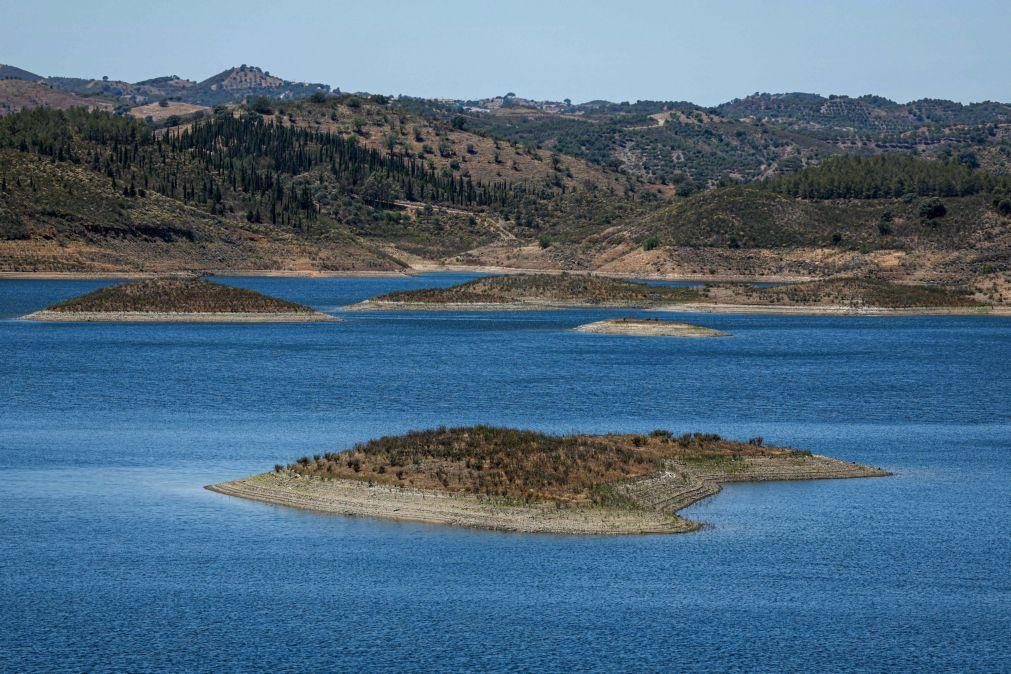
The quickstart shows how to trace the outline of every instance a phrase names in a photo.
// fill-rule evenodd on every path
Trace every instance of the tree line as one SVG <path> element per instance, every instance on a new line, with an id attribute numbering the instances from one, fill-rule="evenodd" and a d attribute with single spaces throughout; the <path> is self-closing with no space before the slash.
<path id="1" fill-rule="evenodd" d="M 907 195 L 942 197 L 954 197 L 1011 190 L 1011 177 L 994 175 L 978 169 L 978 161 L 973 153 L 963 153 L 956 158 L 932 160 L 905 155 L 887 154 L 872 157 L 850 156 L 830 158 L 817 166 L 804 169 L 794 174 L 776 177 L 759 183 L 760 187 L 789 196 L 807 199 L 855 199 L 900 198 Z"/>

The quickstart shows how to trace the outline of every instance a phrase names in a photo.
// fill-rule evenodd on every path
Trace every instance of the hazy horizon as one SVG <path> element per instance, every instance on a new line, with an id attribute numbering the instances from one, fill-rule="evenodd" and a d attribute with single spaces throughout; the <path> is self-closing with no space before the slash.
<path id="1" fill-rule="evenodd" d="M 957 7 L 940 1 L 889 3 L 886 7 L 862 0 L 839 7 L 798 2 L 749 2 L 729 0 L 672 4 L 643 0 L 633 13 L 602 2 L 586 2 L 576 10 L 557 2 L 465 3 L 460 1 L 407 3 L 381 0 L 368 6 L 308 0 L 291 13 L 264 2 L 204 4 L 186 0 L 137 12 L 136 7 L 118 0 L 98 6 L 46 1 L 7 8 L 8 21 L 0 25 L 1 61 L 44 76 L 107 77 L 131 82 L 173 74 L 199 81 L 244 62 L 290 80 L 322 82 L 344 90 L 435 98 L 477 99 L 512 92 L 531 99 L 690 101 L 707 107 L 757 92 L 860 96 L 873 93 L 901 103 L 924 98 L 948 99 L 964 103 L 1011 100 L 1011 87 L 1004 71 L 1011 54 L 1002 34 L 1011 22 L 1011 3 L 977 0 Z"/>

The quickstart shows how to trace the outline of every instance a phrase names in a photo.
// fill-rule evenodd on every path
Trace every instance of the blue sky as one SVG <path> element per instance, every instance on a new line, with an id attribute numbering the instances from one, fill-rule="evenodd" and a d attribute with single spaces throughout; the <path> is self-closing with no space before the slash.
<path id="1" fill-rule="evenodd" d="M 690 100 L 707 106 L 754 92 L 798 91 L 855 95 L 873 93 L 904 101 L 931 96 L 962 101 L 1011 100 L 1011 0 L 831 2 L 717 0 L 699 1 L 482 1 L 376 0 L 353 2 L 313 0 L 224 2 L 184 0 L 152 3 L 112 1 L 0 0 L 0 60 L 45 75 L 102 76 L 133 81 L 172 73 L 200 80 L 233 65 L 252 63 L 289 79 L 327 82 L 342 89 L 436 97 L 483 97 L 512 91 L 532 98 Z"/>

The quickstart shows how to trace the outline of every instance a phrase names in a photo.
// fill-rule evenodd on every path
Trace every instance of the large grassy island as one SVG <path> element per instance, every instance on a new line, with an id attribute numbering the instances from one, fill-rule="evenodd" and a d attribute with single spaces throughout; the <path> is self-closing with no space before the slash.
<path id="1" fill-rule="evenodd" d="M 683 311 L 832 314 L 965 313 L 1007 313 L 1008 306 L 983 303 L 971 290 L 955 286 L 901 284 L 874 277 L 846 277 L 762 287 L 743 283 L 713 283 L 690 287 L 658 285 L 602 276 L 564 273 L 560 274 L 529 274 L 484 277 L 446 288 L 433 288 L 387 293 L 349 307 L 353 309 L 492 310 L 578 307 L 632 307 Z"/>
<path id="2" fill-rule="evenodd" d="M 414 432 L 371 440 L 348 451 L 305 457 L 264 474 L 207 487 L 219 493 L 324 512 L 512 531 L 592 534 L 673 533 L 695 530 L 701 525 L 677 516 L 677 511 L 717 491 L 721 482 L 870 477 L 888 475 L 886 471 L 796 450 L 764 445 L 759 437 L 742 443 L 707 434 L 674 435 L 664 430 L 644 435 L 550 435 L 529 431 L 477 426 Z"/>
<path id="3" fill-rule="evenodd" d="M 105 287 L 79 297 L 61 302 L 24 317 L 30 320 L 68 322 L 282 322 L 333 321 L 334 317 L 296 303 L 268 296 L 252 290 L 233 287 L 194 278 L 167 278 L 143 280 Z"/>

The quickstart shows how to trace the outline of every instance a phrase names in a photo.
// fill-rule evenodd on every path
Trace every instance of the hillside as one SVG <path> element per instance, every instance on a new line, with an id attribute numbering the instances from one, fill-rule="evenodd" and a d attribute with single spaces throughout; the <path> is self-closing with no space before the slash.
<path id="1" fill-rule="evenodd" d="M 127 114 L 132 118 L 150 121 L 156 123 L 163 122 L 173 125 L 173 118 L 179 118 L 179 122 L 185 117 L 206 115 L 212 111 L 210 107 L 175 101 L 163 100 L 156 103 L 151 103 L 130 108 Z"/>
<path id="2" fill-rule="evenodd" d="M 0 79 L 0 116 L 18 112 L 25 109 L 44 108 L 63 109 L 80 107 L 95 110 L 111 111 L 114 106 L 111 101 L 100 98 L 90 97 L 86 98 L 53 87 L 41 81 L 31 81 L 20 79 Z"/>
<path id="3" fill-rule="evenodd" d="M 313 269 L 375 269 L 448 265 L 729 278 L 883 274 L 893 280 L 1007 284 L 1011 190 L 1003 157 L 1011 156 L 1002 104 L 949 105 L 936 101 L 904 106 L 876 98 L 815 100 L 806 95 L 741 99 L 724 108 L 705 109 L 688 103 L 540 103 L 512 97 L 458 104 L 374 95 L 332 95 L 317 86 L 292 83 L 246 65 L 195 83 L 172 75 L 138 82 L 128 95 L 142 98 L 169 90 L 246 99 L 249 103 L 228 108 L 160 97 L 118 115 L 26 110 L 0 125 L 0 144 L 9 162 L 21 155 L 49 160 L 34 169 L 106 186 L 106 199 L 131 204 L 155 193 L 186 212 L 182 227 L 194 219 L 311 250 L 284 264 L 271 252 L 231 249 L 215 254 L 222 266 L 255 264 Z M 124 249 L 124 239 L 94 236 L 93 231 L 119 232 L 123 221 L 116 208 L 63 195 L 61 213 L 55 216 L 13 188 L 5 192 L 6 220 L 8 266 L 58 265 L 62 256 L 72 268 L 143 264 L 188 258 L 192 269 L 207 263 L 204 252 L 182 251 L 190 237 L 173 237 L 166 246 Z M 913 125 L 908 146 L 886 141 L 891 125 L 863 120 L 852 108 Z M 45 227 L 61 232 L 69 246 L 81 245 L 81 232 L 88 229 L 89 252 L 46 249 Z M 119 85 L 103 80 L 64 86 L 99 92 Z M 6 80 L 0 86 L 40 88 L 64 94 L 40 82 Z M 67 101 L 97 103 L 113 99 L 92 96 Z M 130 214 L 157 222 L 136 206 Z M 25 158 L 6 175 L 16 179 Z M 224 240 L 220 232 L 200 240 Z"/>
<path id="4" fill-rule="evenodd" d="M 311 239 L 291 232 L 240 219 L 217 216 L 151 190 L 138 190 L 135 196 L 124 196 L 121 186 L 114 186 L 108 177 L 71 162 L 53 162 L 36 155 L 0 149 L 0 271 L 59 271 L 96 272 L 240 269 L 398 270 L 401 264 L 345 235 L 330 239 Z"/>
<path id="5" fill-rule="evenodd" d="M 348 244 L 353 250 L 388 248 L 393 259 L 404 253 L 432 259 L 455 254 L 498 240 L 533 241 L 554 231 L 592 231 L 609 226 L 616 214 L 639 216 L 652 205 L 643 195 L 618 190 L 620 179 L 583 164 L 574 170 L 565 161 L 530 158 L 532 169 L 521 168 L 505 179 L 491 173 L 494 160 L 483 160 L 485 169 L 472 173 L 454 165 L 456 148 L 466 154 L 469 142 L 492 143 L 460 132 L 446 135 L 442 168 L 421 152 L 375 148 L 375 138 L 341 130 L 339 111 L 326 102 L 302 104 L 283 117 L 276 113 L 223 111 L 182 127 L 156 133 L 142 123 L 108 115 L 36 110 L 9 117 L 0 126 L 0 147 L 9 148 L 12 162 L 17 156 L 39 156 L 73 168 L 75 173 L 101 183 L 131 201 L 153 192 L 237 226 L 264 225 L 276 234 L 311 241 L 324 246 Z M 75 232 L 79 225 L 71 208 L 62 229 Z M 324 117 L 333 126 L 313 125 L 296 115 Z M 390 123 L 396 113 L 375 113 L 375 124 Z M 33 205 L 12 204 L 11 212 L 33 214 Z M 108 227 L 109 222 L 89 222 L 89 227 Z M 440 133 L 433 126 L 420 133 Z M 21 164 L 8 175 L 16 176 Z"/>
<path id="6" fill-rule="evenodd" d="M 579 104 L 527 101 L 523 99 L 464 101 L 453 104 L 417 102 L 416 107 L 435 118 L 464 117 L 471 128 L 524 144 L 569 154 L 637 176 L 674 185 L 683 195 L 726 181 L 747 182 L 794 171 L 839 154 L 873 154 L 901 151 L 931 157 L 974 151 L 983 166 L 998 173 L 1011 172 L 1011 104 L 989 102 L 966 105 L 944 100 L 925 100 L 899 104 L 877 96 L 848 97 L 805 94 L 757 94 L 708 109 L 688 102 L 640 101 L 632 104 L 601 101 Z"/>
<path id="7" fill-rule="evenodd" d="M 7 80 L 13 80 L 36 81 L 45 79 L 36 74 L 14 66 L 5 64 L 0 64 L 0 81 Z"/>

